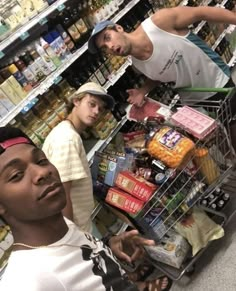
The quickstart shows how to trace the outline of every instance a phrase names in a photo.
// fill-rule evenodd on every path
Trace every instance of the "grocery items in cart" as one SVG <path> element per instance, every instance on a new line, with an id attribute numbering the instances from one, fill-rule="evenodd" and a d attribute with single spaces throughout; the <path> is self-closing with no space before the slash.
<path id="1" fill-rule="evenodd" d="M 219 184 L 231 169 L 232 164 L 228 161 L 230 156 L 234 154 L 226 130 L 222 124 L 222 118 L 226 117 L 225 111 L 234 93 L 229 89 L 229 95 L 222 104 L 221 102 L 212 104 L 207 103 L 203 107 L 206 113 L 210 111 L 216 120 L 210 118 L 194 109 L 194 105 L 189 108 L 187 113 L 181 116 L 181 122 L 175 124 L 173 119 L 165 120 L 157 116 L 147 118 L 139 122 L 132 122 L 124 127 L 123 139 L 118 146 L 125 153 L 133 154 L 133 166 L 128 171 L 120 171 L 116 178 L 114 187 L 106 189 L 103 193 L 105 202 L 113 207 L 127 217 L 132 225 L 138 228 L 141 233 L 157 242 L 156 246 L 148 251 L 152 260 L 183 270 L 182 266 L 191 263 L 194 257 L 198 256 L 210 241 L 221 238 L 224 234 L 222 226 L 214 221 L 214 217 L 222 217 L 224 223 L 224 216 L 219 213 L 229 200 L 227 193 L 218 190 Z M 199 117 L 206 122 L 201 131 L 198 132 L 187 123 L 192 121 L 189 112 L 196 114 L 195 123 L 199 122 Z M 142 180 L 152 184 L 156 189 L 147 193 L 144 187 L 140 189 L 137 181 Z M 187 251 L 182 253 L 177 257 L 179 244 Z M 149 149 L 151 141 L 155 141 L 153 148 Z M 174 233 L 171 239 L 170 232 Z M 171 240 L 175 241 L 171 246 Z"/>
<path id="2" fill-rule="evenodd" d="M 159 261 L 176 268 L 180 268 L 183 262 L 187 256 L 190 249 L 190 246 L 186 239 L 175 231 L 174 230 L 170 230 L 163 239 L 160 244 L 159 244 L 155 246 L 149 246 L 145 247 L 146 250 L 153 260 Z"/>
<path id="3" fill-rule="evenodd" d="M 145 118 L 152 117 L 156 117 L 160 116 L 165 118 L 167 119 L 169 118 L 171 114 L 171 109 L 170 111 L 169 107 L 150 98 L 146 97 L 143 102 L 142 106 L 133 105 L 128 109 L 127 114 L 127 119 L 132 120 L 140 122 L 145 120 Z"/>
<path id="4" fill-rule="evenodd" d="M 162 126 L 147 143 L 147 150 L 150 155 L 160 160 L 169 167 L 175 168 L 182 166 L 188 162 L 193 154 L 194 150 L 194 142 L 180 133 L 174 129 L 168 126 Z"/>
<path id="5" fill-rule="evenodd" d="M 171 119 L 174 124 L 184 129 L 191 134 L 197 138 L 201 140 L 203 139 L 209 134 L 213 131 L 214 131 L 217 125 L 215 120 L 196 110 L 187 106 L 183 106 L 183 107 L 179 109 L 176 113 L 171 116 Z"/>
<path id="6" fill-rule="evenodd" d="M 204 211 L 198 208 L 194 208 L 193 211 L 184 218 L 181 222 L 177 222 L 176 227 L 175 225 L 175 230 L 188 240 L 188 241 L 192 246 L 192 256 L 196 255 L 199 251 L 199 250 L 203 248 L 207 245 L 209 241 L 218 239 L 224 236 L 224 230 L 221 226 L 216 224 L 213 220 L 208 217 Z"/>

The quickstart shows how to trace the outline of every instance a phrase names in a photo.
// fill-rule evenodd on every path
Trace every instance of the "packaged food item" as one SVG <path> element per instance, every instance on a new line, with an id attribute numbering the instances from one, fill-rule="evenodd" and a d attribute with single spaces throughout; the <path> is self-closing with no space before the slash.
<path id="1" fill-rule="evenodd" d="M 147 144 L 147 150 L 150 155 L 156 158 L 161 160 L 164 164 L 171 168 L 175 168 L 180 167 L 186 164 L 190 159 L 193 154 L 193 152 L 195 145 L 191 140 L 168 126 L 164 126 L 159 129 Z"/>
<path id="2" fill-rule="evenodd" d="M 180 268 L 187 255 L 190 248 L 190 246 L 184 237 L 175 232 L 176 231 L 170 230 L 167 234 L 158 245 L 154 246 L 145 246 L 146 251 L 150 255 L 152 259 L 166 264 L 172 266 L 176 268 Z"/>
<path id="3" fill-rule="evenodd" d="M 224 236 L 224 229 L 219 225 L 209 218 L 207 214 L 202 210 L 198 208 L 193 208 L 193 212 L 187 216 L 180 222 L 177 223 L 175 227 L 176 231 L 188 240 L 188 241 L 192 246 L 192 256 L 196 255 L 199 251 L 207 245 L 209 241 L 215 240 L 220 238 Z"/>
<path id="4" fill-rule="evenodd" d="M 122 134 L 125 142 L 125 146 L 127 147 L 144 148 L 145 146 L 145 132 L 143 130 L 139 130 L 139 131 L 130 132 Z"/>
<path id="5" fill-rule="evenodd" d="M 143 201 L 148 201 L 153 194 L 157 188 L 157 185 L 155 185 L 149 182 L 142 177 L 138 176 L 134 176 L 136 175 L 131 172 L 127 171 L 121 171 L 118 175 L 116 179 L 115 184 L 116 186 Z"/>
<path id="6" fill-rule="evenodd" d="M 111 187 L 109 190 L 105 199 L 106 202 L 118 208 L 123 210 L 129 214 L 133 216 L 137 215 L 142 208 L 144 203 L 144 202 L 140 200 L 135 198 L 127 193 L 119 189 Z"/>
<path id="7" fill-rule="evenodd" d="M 201 173 L 205 178 L 205 182 L 209 185 L 216 181 L 220 174 L 219 168 L 209 153 L 207 148 L 197 148 L 195 151 L 195 153 L 194 160 L 197 166 L 200 167 L 200 171 Z"/>
<path id="8" fill-rule="evenodd" d="M 183 106 L 185 107 L 180 108 L 176 113 L 171 116 L 171 119 L 174 124 L 183 128 L 197 138 L 201 140 L 203 139 L 213 131 L 217 126 L 217 124 L 215 120 L 200 112 L 194 109 L 187 106 Z"/>
<path id="9" fill-rule="evenodd" d="M 165 118 L 166 119 L 168 119 L 171 114 L 171 112 L 169 108 L 165 105 L 158 102 L 154 100 L 149 98 L 145 98 L 145 99 L 142 106 L 141 107 L 134 105 L 133 105 L 128 109 L 127 113 L 127 117 L 129 120 L 140 121 L 144 121 L 146 117 L 150 117 L 150 116 L 154 117 L 157 116 L 161 116 Z"/>
<path id="10" fill-rule="evenodd" d="M 93 180 L 97 180 L 108 185 L 113 186 L 115 183 L 116 178 L 119 172 L 130 168 L 130 164 L 133 161 L 129 159 L 128 155 L 120 156 L 109 154 L 97 152 L 95 152 L 93 163 L 91 168 L 91 172 Z"/>

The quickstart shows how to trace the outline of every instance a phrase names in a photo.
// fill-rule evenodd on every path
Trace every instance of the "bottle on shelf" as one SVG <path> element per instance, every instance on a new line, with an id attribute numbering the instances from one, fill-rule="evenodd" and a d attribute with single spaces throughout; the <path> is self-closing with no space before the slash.
<path id="1" fill-rule="evenodd" d="M 52 48 L 47 41 L 46 42 L 42 36 L 39 41 L 40 41 L 40 44 L 45 51 L 56 67 L 59 67 L 62 63 L 62 62 L 55 51 Z"/>
<path id="2" fill-rule="evenodd" d="M 51 72 L 55 71 L 57 67 L 56 66 L 50 58 L 49 56 L 40 44 L 36 42 L 35 44 L 35 48 L 38 54 L 43 60 L 44 62 L 47 66 Z"/>
<path id="3" fill-rule="evenodd" d="M 81 37 L 81 35 L 74 23 L 74 22 L 70 15 L 71 7 L 67 7 L 67 8 L 59 13 L 57 22 L 60 23 L 71 37 L 74 42 L 76 47 L 79 48 L 82 46 Z"/>
<path id="4" fill-rule="evenodd" d="M 57 24 L 56 27 L 57 30 L 60 34 L 69 51 L 72 53 L 76 51 L 76 48 L 74 43 L 69 35 L 62 26 L 61 24 Z"/>
<path id="5" fill-rule="evenodd" d="M 21 72 L 25 77 L 29 83 L 33 88 L 37 87 L 39 85 L 39 81 L 38 83 L 37 79 L 31 70 L 25 64 L 19 57 L 15 57 L 14 59 L 14 63 Z"/>
<path id="6" fill-rule="evenodd" d="M 38 82 L 40 82 L 46 78 L 46 77 L 41 68 L 36 62 L 36 61 L 33 60 L 28 51 L 25 51 L 19 55 L 19 57 L 25 64 L 33 73 L 35 77 L 36 77 Z"/>
<path id="7" fill-rule="evenodd" d="M 31 85 L 27 80 L 23 74 L 19 71 L 15 64 L 11 64 L 8 68 L 10 72 L 16 79 L 26 92 L 28 92 L 32 90 L 33 89 Z"/>
<path id="8" fill-rule="evenodd" d="M 44 75 L 46 76 L 50 75 L 52 71 L 50 69 L 46 62 L 44 61 L 42 57 L 40 57 L 40 56 L 36 50 L 30 47 L 27 48 L 27 49 L 29 53 L 29 54 L 31 57 L 35 62 L 38 66 L 39 67 L 40 67 Z"/>
<path id="9" fill-rule="evenodd" d="M 86 24 L 81 16 L 80 14 L 79 16 L 79 11 L 77 7 L 74 6 L 71 10 L 71 17 L 73 20 L 74 24 L 78 30 L 81 36 L 81 40 L 82 42 L 86 42 L 89 37 L 89 30 Z"/>

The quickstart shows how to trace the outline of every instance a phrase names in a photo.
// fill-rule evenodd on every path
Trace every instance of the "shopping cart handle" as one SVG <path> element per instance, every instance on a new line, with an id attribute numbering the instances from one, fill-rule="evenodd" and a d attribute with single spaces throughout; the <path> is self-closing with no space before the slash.
<path id="1" fill-rule="evenodd" d="M 180 88 L 176 89 L 179 91 L 186 92 L 214 92 L 227 93 L 231 91 L 233 89 L 235 89 L 233 87 L 229 88 L 204 88 L 188 87 L 182 87 L 184 88 Z"/>

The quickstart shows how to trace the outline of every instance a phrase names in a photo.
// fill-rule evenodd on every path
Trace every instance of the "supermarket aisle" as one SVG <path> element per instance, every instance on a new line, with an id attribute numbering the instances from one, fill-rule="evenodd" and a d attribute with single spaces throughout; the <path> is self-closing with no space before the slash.
<path id="1" fill-rule="evenodd" d="M 190 278 L 184 277 L 179 281 L 173 284 L 171 291 L 232 291 L 236 291 L 236 278 L 235 274 L 236 270 L 236 255 L 235 257 L 236 249 L 236 215 L 234 215 L 226 227 L 225 232 L 225 236 L 220 240 L 214 242 L 206 251 L 203 257 L 202 257 L 197 261 L 196 266 L 195 273 Z M 236 208 L 236 172 L 232 180 L 227 183 L 229 186 L 228 190 L 231 191 L 231 203 L 227 206 L 226 213 L 232 213 Z M 233 184 L 234 188 L 231 187 Z"/>

